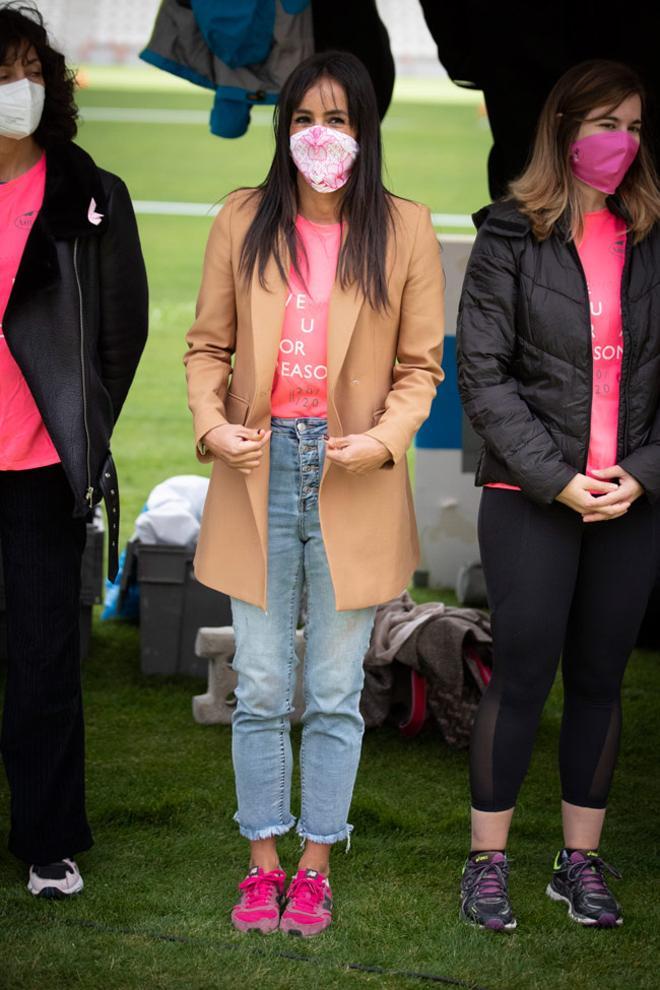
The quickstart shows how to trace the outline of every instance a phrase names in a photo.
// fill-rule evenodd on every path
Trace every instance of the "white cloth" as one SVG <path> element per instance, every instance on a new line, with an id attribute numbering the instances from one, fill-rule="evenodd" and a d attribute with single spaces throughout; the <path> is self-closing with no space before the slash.
<path id="1" fill-rule="evenodd" d="M 197 543 L 203 508 L 208 488 L 208 479 L 197 475 L 185 475 L 168 478 L 153 489 L 147 500 L 145 509 L 136 520 L 134 538 L 146 544 L 171 544 L 193 548 Z"/>

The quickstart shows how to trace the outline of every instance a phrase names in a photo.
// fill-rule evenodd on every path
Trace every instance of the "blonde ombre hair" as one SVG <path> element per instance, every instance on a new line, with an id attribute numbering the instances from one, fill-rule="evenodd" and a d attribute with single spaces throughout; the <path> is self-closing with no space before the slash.
<path id="1" fill-rule="evenodd" d="M 617 198 L 635 243 L 644 238 L 660 217 L 660 193 L 657 174 L 644 132 L 646 117 L 646 95 L 641 79 L 633 69 L 621 63 L 607 60 L 589 60 L 576 65 L 563 74 L 551 91 L 540 115 L 529 161 L 521 175 L 509 184 L 509 195 L 518 201 L 521 212 L 528 217 L 537 240 L 545 240 L 552 234 L 558 222 L 563 220 L 570 235 L 576 240 L 582 235 L 583 213 L 578 188 L 569 163 L 570 147 L 577 137 L 581 124 L 592 111 L 602 107 L 611 112 L 630 95 L 639 95 L 642 106 L 642 126 L 639 151 L 617 190 Z"/>

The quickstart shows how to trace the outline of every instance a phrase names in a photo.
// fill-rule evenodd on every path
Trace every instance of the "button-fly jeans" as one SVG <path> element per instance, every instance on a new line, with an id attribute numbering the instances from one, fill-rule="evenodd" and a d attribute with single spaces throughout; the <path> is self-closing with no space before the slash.
<path id="1" fill-rule="evenodd" d="M 349 838 L 352 827 L 347 820 L 359 760 L 364 726 L 359 707 L 363 678 L 363 658 L 369 644 L 376 608 L 338 612 L 320 525 L 318 499 L 325 448 L 326 421 L 314 418 L 273 419 L 270 446 L 268 589 L 267 610 L 232 598 L 236 651 L 233 664 L 238 676 L 232 739 L 238 806 L 236 817 L 241 834 L 252 841 L 285 834 L 296 822 L 290 806 L 292 766 L 290 723 L 296 679 L 295 635 L 304 587 L 306 600 L 303 724 L 300 756 L 301 812 L 296 830 L 303 839 L 330 844 Z"/>

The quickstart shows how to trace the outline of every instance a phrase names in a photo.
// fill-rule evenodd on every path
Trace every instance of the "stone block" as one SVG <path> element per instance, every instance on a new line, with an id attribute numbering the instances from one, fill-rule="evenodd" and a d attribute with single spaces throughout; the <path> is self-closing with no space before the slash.
<path id="1" fill-rule="evenodd" d="M 230 724 L 235 705 L 234 691 L 237 683 L 237 676 L 231 665 L 235 649 L 234 631 L 230 625 L 223 627 L 201 627 L 198 631 L 195 644 L 195 650 L 197 657 L 208 659 L 208 687 L 205 693 L 192 698 L 193 717 L 199 724 Z M 304 633 L 301 629 L 296 631 L 296 651 L 299 661 L 296 674 L 296 688 L 294 698 L 294 709 L 290 719 L 293 723 L 299 722 L 304 710 L 303 687 Z"/>

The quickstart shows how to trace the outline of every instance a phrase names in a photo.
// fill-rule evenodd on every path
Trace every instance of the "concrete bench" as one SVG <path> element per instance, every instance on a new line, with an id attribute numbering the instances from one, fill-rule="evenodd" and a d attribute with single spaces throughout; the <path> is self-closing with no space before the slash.
<path id="1" fill-rule="evenodd" d="M 195 644 L 195 652 L 197 656 L 208 660 L 208 685 L 206 693 L 195 696 L 192 700 L 193 717 L 199 724 L 230 724 L 235 705 L 234 691 L 237 683 L 237 676 L 231 665 L 235 649 L 234 631 L 230 625 L 223 627 L 201 627 L 198 631 Z M 304 709 L 303 690 L 304 633 L 301 629 L 296 631 L 296 651 L 299 661 L 294 702 L 294 710 L 290 720 L 294 723 L 300 721 Z"/>

